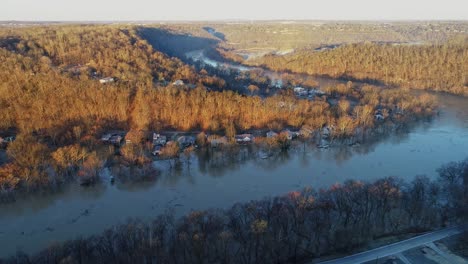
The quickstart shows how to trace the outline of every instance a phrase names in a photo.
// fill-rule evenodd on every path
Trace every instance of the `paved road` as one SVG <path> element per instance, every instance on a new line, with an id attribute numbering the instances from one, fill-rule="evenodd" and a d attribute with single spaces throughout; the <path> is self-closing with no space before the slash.
<path id="1" fill-rule="evenodd" d="M 406 240 L 371 250 L 353 255 L 338 259 L 322 262 L 319 264 L 356 264 L 378 259 L 397 254 L 404 251 L 420 246 L 451 236 L 461 233 L 466 227 L 457 226 L 457 227 L 448 228 L 428 233 Z"/>

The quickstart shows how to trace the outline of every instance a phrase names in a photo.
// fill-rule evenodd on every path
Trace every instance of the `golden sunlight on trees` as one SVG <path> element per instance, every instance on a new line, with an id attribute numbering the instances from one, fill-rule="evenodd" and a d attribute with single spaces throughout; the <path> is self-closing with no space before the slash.
<path id="1" fill-rule="evenodd" d="M 391 85 L 406 87 L 448 92 L 456 94 L 468 95 L 468 87 L 467 78 L 468 70 L 467 66 L 468 56 L 468 37 L 461 39 L 455 39 L 439 44 L 417 45 L 398 45 L 369 43 L 349 44 L 331 50 L 320 52 L 304 49 L 291 54 L 281 56 L 271 55 L 260 57 L 248 62 L 255 65 L 264 65 L 276 71 L 288 70 L 299 73 L 327 75 L 334 77 L 341 77 L 362 80 L 379 81 Z"/>
<path id="2" fill-rule="evenodd" d="M 78 172 L 78 178 L 80 182 L 80 184 L 87 185 L 97 181 L 99 176 L 99 171 L 102 169 L 103 163 L 99 158 L 96 153 L 97 152 L 91 152 L 86 158 L 82 166 Z"/>
<path id="3" fill-rule="evenodd" d="M 57 172 L 61 172 L 67 174 L 73 171 L 84 161 L 88 154 L 87 150 L 79 145 L 75 144 L 76 145 L 71 145 L 59 148 L 51 154 L 53 160 L 55 164 Z"/>
<path id="4" fill-rule="evenodd" d="M 225 81 L 204 71 L 199 72 L 175 58 L 171 58 L 156 50 L 140 37 L 134 27 L 114 26 L 58 26 L 51 28 L 18 28 L 15 32 L 15 42 L 4 45 L 3 39 L 10 39 L 12 32 L 6 29 L 0 29 L 0 101 L 0 130 L 18 130 L 18 138 L 7 147 L 8 162 L 0 167 L 4 172 L 1 177 L 9 186 L 38 186 L 60 181 L 63 177 L 79 171 L 80 178 L 93 181 L 97 177 L 99 164 L 116 151 L 111 147 L 102 155 L 93 154 L 99 149 L 98 139 L 108 130 L 128 131 L 125 139 L 135 146 L 126 146 L 120 149 L 121 161 L 131 164 L 142 164 L 148 162 L 149 149 L 146 145 L 148 131 L 205 131 L 197 140 L 200 146 L 207 145 L 205 133 L 225 135 L 228 141 L 233 141 L 236 134 L 247 130 L 268 129 L 279 131 L 287 127 L 302 128 L 318 131 L 327 126 L 331 128 L 331 136 L 337 138 L 352 137 L 358 128 L 369 129 L 380 124 L 375 121 L 375 111 L 380 111 L 388 125 L 433 115 L 436 103 L 431 95 L 409 96 L 409 92 L 399 89 L 381 89 L 368 85 L 360 87 L 351 83 L 334 85 L 324 89 L 325 95 L 316 97 L 313 101 L 298 99 L 291 93 L 283 92 L 268 97 L 246 96 L 224 89 Z M 164 148 L 162 157 L 170 159 L 179 156 L 179 147 L 175 144 Z M 287 149 L 290 141 L 280 134 L 274 145 Z M 250 72 L 253 77 L 261 80 L 265 76 L 259 70 Z M 98 81 L 102 77 L 114 77 L 114 82 L 102 84 Z M 251 84 L 248 88 L 253 95 L 258 94 L 258 86 Z M 178 86 L 170 84 L 180 78 L 186 85 Z M 289 83 L 295 83 L 291 76 L 284 74 Z M 213 86 L 221 91 L 209 91 Z M 15 177 L 8 176 L 11 171 L 16 173 Z M 306 68 L 310 66 L 306 55 Z M 311 79 L 310 85 L 317 85 Z"/>
<path id="5" fill-rule="evenodd" d="M 20 169 L 16 164 L 12 163 L 11 163 L 0 167 L 0 191 L 10 191 L 15 189 L 20 182 Z"/>

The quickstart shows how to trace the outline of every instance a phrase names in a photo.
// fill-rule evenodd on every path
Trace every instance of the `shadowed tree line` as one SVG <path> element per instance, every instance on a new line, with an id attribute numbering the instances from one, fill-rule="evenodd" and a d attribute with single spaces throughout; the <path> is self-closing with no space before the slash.
<path id="1" fill-rule="evenodd" d="M 277 197 L 237 204 L 226 210 L 195 211 L 177 220 L 169 213 L 158 217 L 150 223 L 137 220 L 133 220 L 124 225 L 116 226 L 98 235 L 87 238 L 81 238 L 52 246 L 41 252 L 31 256 L 21 253 L 1 263 L 244 263 L 297 263 L 305 260 L 339 252 L 344 253 L 380 237 L 412 232 L 420 232 L 452 224 L 466 222 L 468 201 L 468 160 L 447 164 L 439 169 L 439 178 L 432 181 L 424 176 L 418 176 L 411 182 L 405 182 L 396 178 L 384 178 L 371 183 L 349 180 L 342 184 L 337 184 L 325 190 L 315 190 L 308 188 Z"/>

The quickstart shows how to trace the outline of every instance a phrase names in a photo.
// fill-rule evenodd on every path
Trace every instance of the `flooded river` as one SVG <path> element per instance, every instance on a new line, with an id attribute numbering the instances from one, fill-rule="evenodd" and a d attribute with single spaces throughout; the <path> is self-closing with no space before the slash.
<path id="1" fill-rule="evenodd" d="M 282 194 L 308 186 L 315 188 L 326 188 L 335 183 L 343 182 L 349 179 L 366 180 L 370 181 L 387 176 L 397 176 L 410 181 L 414 176 L 424 174 L 432 178 L 436 177 L 436 169 L 446 162 L 462 160 L 468 156 L 468 98 L 459 98 L 454 96 L 437 94 L 441 106 L 441 114 L 429 122 L 422 122 L 409 129 L 383 138 L 376 142 L 365 144 L 355 147 L 344 147 L 321 150 L 311 146 L 303 149 L 301 145 L 286 154 L 281 154 L 266 159 L 258 158 L 257 153 L 246 148 L 233 157 L 226 155 L 193 155 L 190 166 L 183 164 L 180 170 L 170 170 L 166 161 L 155 162 L 154 166 L 163 170 L 162 175 L 154 181 L 128 184 L 118 183 L 112 185 L 107 180 L 111 172 L 107 171 L 102 183 L 92 187 L 84 188 L 72 183 L 58 193 L 43 195 L 36 195 L 20 198 L 15 203 L 0 205 L 0 257 L 4 257 L 15 253 L 19 249 L 29 253 L 33 253 L 53 243 L 82 236 L 96 234 L 114 225 L 125 222 L 130 218 L 151 219 L 167 210 L 173 210 L 179 216 L 193 210 L 213 208 L 227 208 L 238 202 L 243 202 Z"/>
<path id="2" fill-rule="evenodd" d="M 307 146 L 305 153 L 301 146 L 294 151 L 267 159 L 261 159 L 247 149 L 232 160 L 228 157 L 209 158 L 193 156 L 190 168 L 183 164 L 180 171 L 166 170 L 156 181 L 131 184 L 110 184 L 106 181 L 94 187 L 84 188 L 77 185 L 71 185 L 58 193 L 21 198 L 17 202 L 0 206 L 0 256 L 6 256 L 14 253 L 18 248 L 28 252 L 34 252 L 54 242 L 98 233 L 113 225 L 124 222 L 129 218 L 150 219 L 168 209 L 173 209 L 178 216 L 191 210 L 213 208 L 225 208 L 237 203 L 281 194 L 308 186 L 323 188 L 350 179 L 371 180 L 387 176 L 398 176 L 410 181 L 414 176 L 424 174 L 432 177 L 436 176 L 436 169 L 444 163 L 460 160 L 468 156 L 468 99 L 445 95 L 437 95 L 443 105 L 441 115 L 431 122 L 421 123 L 409 131 L 390 136 L 378 142 L 357 147 L 334 148 L 322 150 Z M 154 166 L 161 168 L 167 167 L 167 162 L 155 162 Z"/>

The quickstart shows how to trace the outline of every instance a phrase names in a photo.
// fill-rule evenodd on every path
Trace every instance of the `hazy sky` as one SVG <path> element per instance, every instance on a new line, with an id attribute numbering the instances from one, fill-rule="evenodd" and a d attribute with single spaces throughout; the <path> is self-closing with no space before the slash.
<path id="1" fill-rule="evenodd" d="M 263 20 L 276 19 L 312 19 L 351 20 L 408 20 L 412 19 L 423 20 L 433 19 L 444 20 L 468 20 L 468 0 L 288 0 L 284 1 L 262 0 L 0 0 L 0 20 L 62 20 L 70 21 L 82 20 L 86 21 L 93 20 L 214 20 L 237 19 L 259 19 Z"/>

